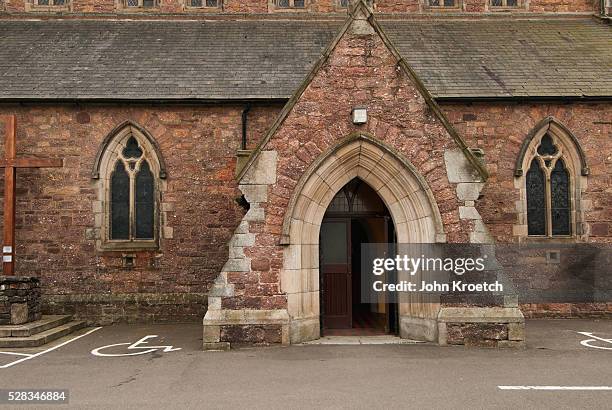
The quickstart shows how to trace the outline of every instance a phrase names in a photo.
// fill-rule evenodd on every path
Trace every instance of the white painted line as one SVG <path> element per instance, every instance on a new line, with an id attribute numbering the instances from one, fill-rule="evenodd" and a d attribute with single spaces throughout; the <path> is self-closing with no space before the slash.
<path id="1" fill-rule="evenodd" d="M 120 343 L 109 345 L 103 346 L 92 350 L 90 354 L 101 357 L 111 357 L 132 356 L 145 354 L 152 353 L 163 348 L 162 352 L 171 352 L 181 350 L 181 348 L 174 348 L 174 346 L 148 346 L 146 340 L 158 337 L 157 335 L 148 335 L 133 343 L 128 342 L 124 343 Z M 113 354 L 107 353 L 100 353 L 101 350 L 117 346 L 121 346 L 124 345 L 128 345 L 127 349 L 134 350 L 135 348 L 138 352 L 128 353 Z M 139 350 L 140 349 L 146 349 L 144 350 Z"/>
<path id="2" fill-rule="evenodd" d="M 72 342 L 88 335 L 102 328 L 101 326 L 96 328 L 92 329 L 85 333 L 68 340 L 46 350 L 33 354 L 27 354 L 17 353 L 17 354 L 27 356 L 23 358 L 7 364 L 0 366 L 0 369 L 7 368 L 12 366 L 48 353 Z M 15 354 L 11 352 L 1 352 L 4 353 L 10 353 Z"/>
<path id="3" fill-rule="evenodd" d="M 14 352 L 4 352 L 0 351 L 0 354 L 13 355 L 27 356 L 31 356 L 31 354 L 20 353 Z"/>
<path id="4" fill-rule="evenodd" d="M 501 390 L 546 390 L 550 391 L 569 390 L 573 390 L 578 391 L 582 390 L 587 391 L 612 391 L 612 386 L 497 386 Z"/>
<path id="5" fill-rule="evenodd" d="M 607 339 L 600 337 L 596 336 L 591 332 L 578 332 L 578 333 L 588 337 L 591 337 L 592 339 L 581 340 L 580 344 L 586 347 L 594 348 L 598 349 L 607 350 L 612 350 L 612 343 L 612 339 Z M 607 343 L 611 345 L 610 347 L 608 347 L 595 345 L 591 344 L 597 341 Z"/>

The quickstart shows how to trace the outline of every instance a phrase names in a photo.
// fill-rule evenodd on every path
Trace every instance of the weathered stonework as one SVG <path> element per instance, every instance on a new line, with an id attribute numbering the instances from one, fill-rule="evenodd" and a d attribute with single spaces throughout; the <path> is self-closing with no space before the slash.
<path id="1" fill-rule="evenodd" d="M 218 291 L 211 297 L 210 306 L 221 306 L 219 311 L 209 310 L 204 320 L 205 348 L 228 348 L 223 339 L 240 333 L 252 340 L 265 335 L 260 322 L 282 313 L 283 326 L 289 323 L 289 341 L 296 343 L 319 337 L 319 229 L 323 215 L 335 193 L 356 176 L 361 178 L 375 190 L 387 205 L 394 221 L 399 243 L 471 242 L 482 243 L 489 239 L 485 225 L 473 222 L 481 219 L 474 205 L 474 193 L 458 199 L 457 186 L 462 183 L 461 193 L 481 189 L 486 176 L 478 166 L 481 160 L 467 148 L 408 68 L 397 67 L 399 58 L 380 30 L 368 17 L 368 8 L 359 6 L 325 55 L 287 105 L 239 175 L 241 184 L 266 184 L 266 202 L 254 201 L 243 219 L 243 232 L 236 232 L 234 238 L 252 234 L 242 251 L 246 257 L 237 260 L 229 259 L 217 281 Z M 399 304 L 401 336 L 422 340 L 439 341 L 439 320 L 440 304 L 411 301 Z M 363 125 L 352 124 L 350 114 L 353 107 L 368 107 L 368 122 Z M 249 221 L 249 213 L 262 207 L 263 213 L 260 225 Z M 489 309 L 481 319 L 497 323 L 499 310 Z M 517 312 L 517 318 L 522 316 L 515 305 L 504 309 Z M 229 325 L 240 327 L 232 332 L 222 331 Z M 257 260 L 262 271 L 254 271 L 252 262 Z M 248 202 L 252 193 L 240 186 Z M 263 166 L 273 154 L 276 161 L 268 166 Z"/>
<path id="2" fill-rule="evenodd" d="M 42 317 L 41 311 L 40 288 L 39 279 L 35 277 L 15 276 L 0 276 L 0 325 L 18 325 L 38 320 Z"/>
<path id="3" fill-rule="evenodd" d="M 517 186 L 514 170 L 521 144 L 540 122 L 548 117 L 553 117 L 573 133 L 584 150 L 589 163 L 589 173 L 583 186 L 582 203 L 584 229 L 578 241 L 612 243 L 612 210 L 609 189 L 612 176 L 612 112 L 610 103 L 576 104 L 565 105 L 553 103 L 509 104 L 497 103 L 485 104 L 443 104 L 442 108 L 461 135 L 465 137 L 471 147 L 482 149 L 486 154 L 484 158 L 490 176 L 481 192 L 482 196 L 475 205 L 497 243 L 516 243 L 526 236 L 524 231 L 517 231 L 516 225 L 523 225 L 519 221 L 519 211 L 523 206 L 520 192 L 522 185 Z"/>
<path id="4" fill-rule="evenodd" d="M 553 118 L 571 132 L 582 148 L 588 162 L 588 175 L 582 175 L 580 167 L 575 172 L 574 186 L 579 186 L 573 197 L 574 223 L 573 238 L 563 239 L 560 243 L 567 245 L 574 243 L 591 243 L 603 245 L 612 243 L 612 212 L 610 187 L 612 175 L 612 112 L 610 103 L 576 104 L 563 105 L 554 103 L 497 104 L 443 104 L 443 109 L 461 134 L 469 141 L 469 145 L 483 150 L 486 154 L 484 158 L 490 176 L 475 204 L 484 224 L 495 242 L 501 244 L 523 243 L 530 244 L 536 243 L 549 244 L 555 243 L 555 239 L 534 239 L 528 237 L 525 216 L 524 178 L 514 176 L 515 167 L 521 146 L 527 137 L 547 118 Z M 532 303 L 520 306 L 527 317 L 609 317 L 612 311 L 610 304 L 584 303 Z M 538 287 L 555 291 L 556 287 L 566 285 L 572 276 L 548 264 L 545 258 L 531 260 L 531 265 L 538 265 L 540 274 L 536 277 L 524 270 L 519 269 L 508 273 L 508 279 L 517 285 L 519 291 Z M 551 131 L 560 133 L 559 126 Z"/>
<path id="5" fill-rule="evenodd" d="M 265 209 L 268 199 L 268 187 L 276 183 L 277 155 L 276 151 L 265 151 L 259 158 L 257 163 L 241 181 L 239 188 L 250 207 L 229 241 L 229 257 L 209 293 L 208 302 L 208 310 L 204 318 L 203 347 L 207 350 L 227 350 L 231 344 L 238 345 L 245 343 L 254 344 L 289 343 L 288 331 L 289 319 L 286 309 L 286 296 L 279 290 L 278 277 L 270 273 L 270 259 L 266 256 L 252 258 L 251 253 L 245 250 L 255 245 L 257 234 L 262 232 L 262 226 L 266 221 Z"/>
<path id="6" fill-rule="evenodd" d="M 17 178 L 16 259 L 17 272 L 30 272 L 41 279 L 45 313 L 72 314 L 93 324 L 131 321 L 201 320 L 206 310 L 206 295 L 228 258 L 227 244 L 245 212 L 235 200 L 242 195 L 235 180 L 235 153 L 240 147 L 242 133 L 241 120 L 242 105 L 225 106 L 67 105 L 0 105 L 0 115 L 13 114 L 17 116 L 17 153 L 23 155 L 64 158 L 64 168 L 20 170 Z M 127 120 L 137 123 L 155 139 L 166 161 L 167 174 L 161 194 L 159 248 L 110 251 L 97 246 L 102 225 L 101 180 L 92 179 L 92 169 L 97 152 L 110 131 Z M 260 134 L 278 110 L 278 105 L 261 104 L 252 110 L 255 117 L 248 123 L 249 144 L 260 139 Z M 134 266 L 124 266 L 125 254 L 133 256 Z"/>
<path id="7" fill-rule="evenodd" d="M 527 243 L 522 182 L 512 174 L 521 143 L 543 118 L 553 117 L 574 133 L 589 160 L 590 171 L 580 188 L 580 233 L 567 241 L 612 244 L 612 105 L 608 102 L 537 102 L 439 103 L 439 107 L 470 148 L 484 150 L 483 160 L 490 175 L 486 182 L 478 175 L 414 83 L 362 15 L 320 68 L 247 175 L 235 180 L 283 108 L 281 103 L 250 103 L 246 150 L 242 150 L 241 114 L 245 108 L 243 103 L 158 104 L 26 103 L 0 105 L 0 115 L 16 113 L 18 122 L 17 149 L 20 154 L 65 158 L 63 169 L 20 169 L 17 180 L 17 269 L 41 277 L 44 282 L 42 301 L 45 313 L 72 314 L 93 323 L 200 320 L 205 314 L 204 342 L 213 349 L 246 342 L 258 344 L 299 342 L 319 338 L 318 220 L 334 193 L 350 176 L 366 177 L 388 204 L 404 241 L 463 243 Z M 139 124 L 151 134 L 167 162 L 168 178 L 161 183 L 159 247 L 147 250 L 109 251 L 101 246 L 105 201 L 100 181 L 91 179 L 91 168 L 104 137 L 125 120 Z M 400 319 L 401 335 L 425 340 L 442 341 L 438 304 L 405 306 Z M 612 303 L 557 304 L 520 305 L 527 317 L 611 317 Z M 451 317 L 452 343 L 482 335 L 521 333 L 517 322 L 495 322 L 498 311 L 490 310 L 492 321 L 474 324 L 463 316 Z M 229 18 L 216 10 L 187 11 L 179 0 L 161 0 L 159 8 L 132 13 L 123 9 L 117 15 L 131 18 Z M 597 3 L 584 0 L 530 0 L 517 13 L 592 12 Z M 72 0 L 70 11 L 94 18 L 117 12 L 115 0 Z M 444 14 L 423 8 L 418 0 L 376 0 L 376 13 Z M 269 13 L 268 0 L 226 0 L 223 13 Z M 330 0 L 310 1 L 307 13 L 270 12 L 271 19 L 316 13 L 345 13 Z M 6 0 L 4 18 L 48 18 L 49 11 L 26 12 L 24 0 Z M 564 280 L 546 271 L 546 278 L 518 274 L 510 279 L 531 288 Z M 487 0 L 464 0 L 461 11 L 476 16 L 487 11 Z M 362 125 L 351 124 L 350 111 L 357 106 L 367 106 L 369 121 Z M 134 257 L 134 266 L 125 266 L 125 256 Z M 23 305 L 15 308 L 15 316 L 24 316 Z M 490 338 L 501 345 L 516 341 Z M 512 297 L 502 307 L 517 306 Z M 53 17 L 79 17 L 61 12 Z"/>
<path id="8" fill-rule="evenodd" d="M 525 342 L 525 330 L 524 317 L 520 310 L 513 308 L 468 308 L 447 307 L 441 309 L 438 318 L 439 345 L 458 345 L 488 347 L 523 347 Z"/>

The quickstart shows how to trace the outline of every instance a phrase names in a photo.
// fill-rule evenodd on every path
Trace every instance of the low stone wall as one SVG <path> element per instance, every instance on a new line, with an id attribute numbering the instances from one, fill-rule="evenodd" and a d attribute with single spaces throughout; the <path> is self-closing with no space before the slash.
<path id="1" fill-rule="evenodd" d="M 17 325 L 39 320 L 41 317 L 40 280 L 36 277 L 22 276 L 0 276 L 0 325 Z"/>
<path id="2" fill-rule="evenodd" d="M 525 341 L 525 325 L 524 318 L 520 310 L 516 308 L 442 308 L 438 318 L 439 345 L 459 345 L 483 347 L 524 347 Z"/>
<path id="3" fill-rule="evenodd" d="M 89 325 L 109 325 L 115 323 L 160 323 L 199 322 L 205 314 L 207 307 L 206 294 L 200 293 L 118 293 L 116 294 L 81 294 L 57 295 L 43 294 L 42 301 L 45 314 L 66 315 L 72 315 L 75 319 L 86 320 Z"/>

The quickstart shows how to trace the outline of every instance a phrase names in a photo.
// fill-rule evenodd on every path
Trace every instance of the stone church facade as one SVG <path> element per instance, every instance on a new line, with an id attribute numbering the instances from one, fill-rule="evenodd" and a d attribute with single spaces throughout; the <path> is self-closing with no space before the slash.
<path id="1" fill-rule="evenodd" d="M 0 28 L 0 115 L 17 115 L 17 152 L 64 159 L 64 168 L 19 171 L 17 197 L 17 273 L 40 276 L 45 312 L 74 314 L 93 323 L 204 320 L 204 348 L 217 349 L 240 344 L 301 343 L 322 336 L 322 226 L 334 201 L 354 181 L 362 181 L 382 203 L 397 244 L 580 243 L 607 244 L 612 243 L 612 98 L 610 28 L 604 3 L 578 0 L 425 2 L 383 0 L 372 2 L 291 1 L 137 2 L 29 2 L 5 0 Z M 398 305 L 395 332 L 402 337 L 445 344 L 521 345 L 524 340 L 524 316 L 611 316 L 612 303 L 526 304 L 510 297 L 489 305 L 430 303 L 414 298 Z M 560 206 L 549 184 L 564 186 L 564 202 Z M 542 183 L 541 194 L 529 193 L 527 186 Z M 356 121 L 356 110 L 368 117 Z"/>

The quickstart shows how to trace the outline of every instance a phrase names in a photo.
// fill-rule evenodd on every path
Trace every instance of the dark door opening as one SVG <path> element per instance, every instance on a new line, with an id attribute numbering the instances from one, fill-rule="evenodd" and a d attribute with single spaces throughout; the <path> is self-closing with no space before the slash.
<path id="1" fill-rule="evenodd" d="M 397 312 L 396 304 L 387 303 L 384 296 L 376 303 L 361 303 L 361 244 L 366 243 L 395 243 L 394 225 L 386 207 L 374 190 L 361 180 L 353 179 L 333 199 L 322 222 L 320 238 L 321 316 L 321 330 L 323 335 L 377 335 L 398 333 Z"/>

